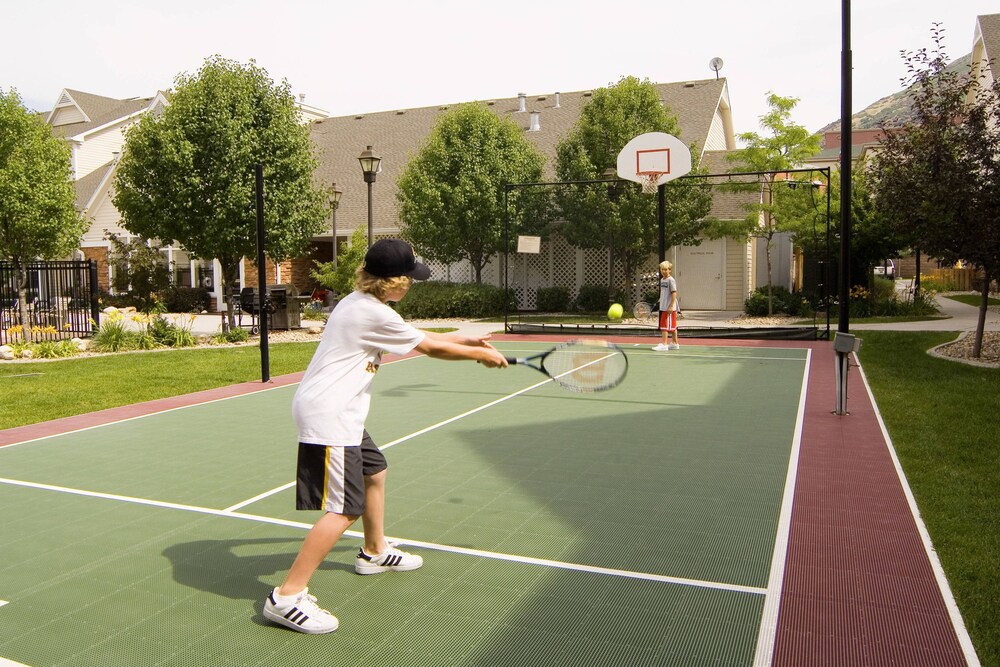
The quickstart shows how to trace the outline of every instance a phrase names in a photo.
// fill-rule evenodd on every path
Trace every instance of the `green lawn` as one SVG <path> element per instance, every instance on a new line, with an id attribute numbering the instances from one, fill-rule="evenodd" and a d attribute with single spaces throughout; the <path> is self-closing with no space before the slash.
<path id="1" fill-rule="evenodd" d="M 945 297 L 955 301 L 979 308 L 981 301 L 981 295 L 975 294 L 956 294 L 952 295 L 948 295 Z M 1000 299 L 988 297 L 988 306 L 1000 305 Z"/>
<path id="2" fill-rule="evenodd" d="M 955 333 L 860 331 L 862 364 L 983 665 L 1000 666 L 1000 626 L 995 617 L 1000 605 L 1000 446 L 997 442 L 996 422 L 1000 409 L 1000 369 L 974 367 L 928 356 L 927 349 L 955 338 Z M 48 362 L 0 364 L 1 429 L 142 401 L 260 379 L 260 358 L 257 346 L 124 354 Z M 270 346 L 272 376 L 304 370 L 317 344 L 290 343 Z"/>
<path id="3" fill-rule="evenodd" d="M 257 345 L 235 347 L 213 347 L 128 353 L 42 362 L 20 363 L 0 362 L 1 429 L 223 386 L 261 379 L 260 349 Z M 286 343 L 269 346 L 270 376 L 305 370 L 317 343 Z"/>

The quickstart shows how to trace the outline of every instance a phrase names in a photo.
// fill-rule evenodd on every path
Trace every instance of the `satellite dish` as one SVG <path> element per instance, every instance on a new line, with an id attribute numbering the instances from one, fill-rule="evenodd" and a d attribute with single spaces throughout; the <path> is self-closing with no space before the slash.
<path id="1" fill-rule="evenodd" d="M 715 57 L 710 60 L 709 64 L 709 68 L 716 72 L 716 77 L 718 78 L 718 73 L 721 69 L 724 63 L 722 59 L 718 57 Z"/>

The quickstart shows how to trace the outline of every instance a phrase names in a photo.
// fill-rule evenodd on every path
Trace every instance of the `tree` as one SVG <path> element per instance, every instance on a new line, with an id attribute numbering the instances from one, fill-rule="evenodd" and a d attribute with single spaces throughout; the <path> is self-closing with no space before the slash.
<path id="1" fill-rule="evenodd" d="M 831 221 L 840 219 L 840 175 L 834 170 L 828 185 L 825 179 L 796 178 L 778 182 L 773 203 L 775 219 L 781 221 L 781 229 L 790 235 L 793 245 L 809 257 L 823 257 L 839 266 L 839 230 L 831 228 L 831 237 L 827 240 L 826 200 L 829 193 Z M 873 205 L 871 194 L 871 177 L 865 161 L 861 160 L 852 168 L 852 187 L 851 275 L 866 276 L 860 283 L 868 285 L 875 265 L 885 259 L 898 256 L 907 245 L 907 241 L 899 236 L 882 213 Z"/>
<path id="2" fill-rule="evenodd" d="M 316 263 L 316 268 L 309 273 L 321 287 L 332 290 L 338 294 L 341 298 L 353 291 L 356 270 L 363 262 L 368 247 L 367 242 L 367 231 L 365 227 L 359 225 L 354 231 L 346 248 L 342 248 L 337 262 Z"/>
<path id="3" fill-rule="evenodd" d="M 35 259 L 54 259 L 68 254 L 76 248 L 89 224 L 76 209 L 69 148 L 65 142 L 52 136 L 51 128 L 36 115 L 26 111 L 16 91 L 0 91 L 0 257 L 13 263 L 16 273 L 22 339 L 28 342 L 30 334 L 28 302 L 28 264 Z"/>
<path id="4" fill-rule="evenodd" d="M 422 257 L 445 263 L 467 260 L 473 268 L 476 283 L 482 283 L 482 271 L 493 255 L 506 249 L 504 242 L 504 184 L 534 182 L 541 180 L 544 159 L 525 138 L 522 130 L 509 119 L 502 119 L 480 104 L 469 102 L 441 116 L 425 145 L 408 165 L 399 179 L 397 195 L 402 235 Z M 513 191 L 508 194 L 512 202 L 511 238 L 526 231 L 536 231 L 548 217 L 544 201 L 537 194 Z"/>
<path id="5" fill-rule="evenodd" d="M 594 91 L 591 102 L 584 107 L 574 128 L 557 146 L 556 174 L 562 181 L 585 181 L 602 179 L 606 169 L 615 167 L 620 150 L 636 136 L 651 132 L 662 132 L 676 136 L 681 133 L 676 119 L 662 104 L 655 86 L 647 80 L 626 76 L 614 85 Z M 557 198 L 564 223 L 559 232 L 574 246 L 589 249 L 608 249 L 608 289 L 611 299 L 623 284 L 613 274 L 616 261 L 623 265 L 625 277 L 633 275 L 644 259 L 658 249 L 657 196 L 644 194 L 637 188 L 618 185 L 610 193 L 603 187 L 563 188 L 558 191 Z M 700 244 L 699 236 L 706 226 L 706 218 L 711 206 L 711 193 L 689 177 L 684 183 L 668 183 L 665 192 L 665 247 Z M 693 175 L 698 175 L 697 150 L 693 150 Z"/>
<path id="6" fill-rule="evenodd" d="M 896 131 L 884 124 L 886 135 L 873 164 L 873 196 L 876 207 L 919 249 L 948 262 L 963 260 L 984 273 L 979 316 L 972 355 L 980 356 L 991 281 L 1000 279 L 1000 111 L 1000 84 L 989 85 L 969 74 L 946 69 L 947 57 L 943 48 L 943 31 L 936 25 L 931 29 L 934 48 L 902 53 L 909 75 L 904 84 L 913 89 L 913 118 Z"/>
<path id="7" fill-rule="evenodd" d="M 771 111 L 760 117 L 760 126 L 765 132 L 764 136 L 752 131 L 737 136 L 746 146 L 727 157 L 731 162 L 735 163 L 734 172 L 762 172 L 759 181 L 752 185 L 730 186 L 745 191 L 756 188 L 760 189 L 760 202 L 747 207 L 747 215 L 740 233 L 748 238 L 764 238 L 767 267 L 768 313 L 773 313 L 772 294 L 772 252 L 775 236 L 784 231 L 776 200 L 783 196 L 785 186 L 779 174 L 799 167 L 810 157 L 819 152 L 821 139 L 791 120 L 791 113 L 798 102 L 798 98 L 782 97 L 770 92 L 766 98 Z"/>
<path id="8" fill-rule="evenodd" d="M 111 245 L 109 256 L 109 262 L 115 270 L 112 280 L 112 286 L 116 292 L 128 292 L 137 302 L 141 311 L 148 313 L 160 306 L 159 293 L 170 286 L 170 274 L 166 259 L 158 247 L 141 238 L 124 239 L 109 231 L 105 236 Z"/>
<path id="9" fill-rule="evenodd" d="M 267 257 L 276 263 L 304 251 L 313 235 L 321 231 L 329 214 L 328 196 L 312 179 L 318 163 L 307 128 L 300 124 L 288 81 L 275 85 L 266 72 L 251 61 L 247 66 L 214 55 L 196 75 L 179 74 L 170 105 L 158 116 L 148 115 L 128 131 L 116 178 L 114 204 L 122 212 L 123 226 L 132 233 L 167 244 L 178 242 L 194 257 L 218 260 L 222 268 L 222 287 L 228 303 L 228 327 L 235 326 L 231 289 L 237 280 L 240 262 L 245 257 L 256 259 L 255 164 L 263 164 L 265 187 L 265 245 Z"/>

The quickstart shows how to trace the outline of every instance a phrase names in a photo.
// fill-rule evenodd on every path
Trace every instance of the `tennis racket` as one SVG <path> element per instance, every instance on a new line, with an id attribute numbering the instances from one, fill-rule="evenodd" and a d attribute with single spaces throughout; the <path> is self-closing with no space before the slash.
<path id="1" fill-rule="evenodd" d="M 634 304 L 633 309 L 633 314 L 636 319 L 642 320 L 646 320 L 650 317 L 652 310 L 651 305 L 643 301 L 639 301 Z"/>
<path id="2" fill-rule="evenodd" d="M 564 388 L 574 392 L 587 393 L 608 390 L 620 384 L 626 375 L 628 367 L 627 357 L 619 347 L 607 341 L 595 340 L 572 340 L 556 346 L 541 354 L 523 358 L 507 357 L 508 363 L 528 366 L 544 374 Z"/>

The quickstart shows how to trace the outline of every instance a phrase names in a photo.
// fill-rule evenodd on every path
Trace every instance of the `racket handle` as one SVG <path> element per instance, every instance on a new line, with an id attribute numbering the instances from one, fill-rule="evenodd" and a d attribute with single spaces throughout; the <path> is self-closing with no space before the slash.
<path id="1" fill-rule="evenodd" d="M 516 364 L 521 362 L 524 360 L 514 357 L 505 357 L 506 361 L 510 364 Z"/>

